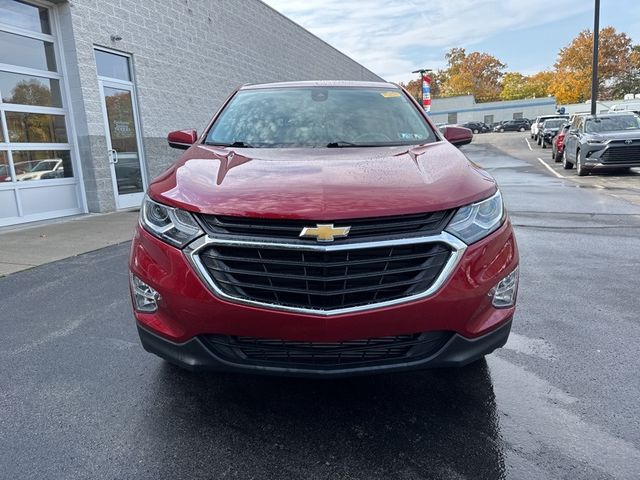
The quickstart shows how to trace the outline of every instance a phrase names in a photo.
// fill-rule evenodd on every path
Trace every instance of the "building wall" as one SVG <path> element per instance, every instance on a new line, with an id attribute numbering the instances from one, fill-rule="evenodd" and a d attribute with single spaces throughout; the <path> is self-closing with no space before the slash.
<path id="1" fill-rule="evenodd" d="M 450 114 L 456 114 L 457 119 L 454 123 L 460 124 L 471 121 L 484 121 L 485 116 L 492 115 L 495 122 L 514 119 L 514 114 L 521 114 L 522 117 L 531 119 L 540 115 L 553 114 L 556 110 L 556 102 L 555 97 L 497 102 L 477 103 L 472 95 L 436 99 L 432 99 L 431 117 L 435 123 L 449 123 Z"/>
<path id="2" fill-rule="evenodd" d="M 367 80 L 382 80 L 373 73 L 258 0 L 178 0 L 166 1 L 109 0 L 76 0 L 60 3 L 57 8 L 64 36 L 63 43 L 74 118 L 77 126 L 78 141 L 89 211 L 112 211 L 115 204 L 105 139 L 106 135 L 101 104 L 94 53 L 94 46 L 108 47 L 132 55 L 134 76 L 137 91 L 145 157 L 150 178 L 156 176 L 174 161 L 180 153 L 167 147 L 166 134 L 172 130 L 194 127 L 201 131 L 229 93 L 240 84 L 274 81 L 320 79 Z M 112 34 L 123 38 L 118 41 L 111 41 Z"/>

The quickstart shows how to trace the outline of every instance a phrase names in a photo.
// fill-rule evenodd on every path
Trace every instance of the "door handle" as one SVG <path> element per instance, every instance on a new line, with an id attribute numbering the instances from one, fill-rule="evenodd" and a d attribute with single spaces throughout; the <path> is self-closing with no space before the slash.
<path id="1" fill-rule="evenodd" d="M 118 163 L 118 154 L 116 150 L 114 149 L 110 149 L 109 151 L 108 149 L 110 160 L 109 158 L 109 163 L 114 164 L 114 165 Z"/>

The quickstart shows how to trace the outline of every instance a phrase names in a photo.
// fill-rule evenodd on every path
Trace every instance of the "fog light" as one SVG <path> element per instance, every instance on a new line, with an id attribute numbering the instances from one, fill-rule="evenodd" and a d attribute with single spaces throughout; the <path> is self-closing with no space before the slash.
<path id="1" fill-rule="evenodd" d="M 159 293 L 147 284 L 133 274 L 130 274 L 130 278 L 135 307 L 137 311 L 148 313 L 155 312 L 157 309 L 157 302 L 160 298 Z"/>
<path id="2" fill-rule="evenodd" d="M 508 275 L 502 279 L 494 289 L 492 289 L 493 295 L 492 303 L 495 308 L 505 308 L 513 306 L 515 302 L 517 292 L 519 275 L 517 266 L 516 269 Z"/>

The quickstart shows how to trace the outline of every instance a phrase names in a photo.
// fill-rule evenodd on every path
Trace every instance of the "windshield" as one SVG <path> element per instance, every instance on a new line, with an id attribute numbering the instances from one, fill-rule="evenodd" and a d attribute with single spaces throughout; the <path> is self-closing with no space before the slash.
<path id="1" fill-rule="evenodd" d="M 206 138 L 206 143 L 239 147 L 272 148 L 300 147 L 305 148 L 406 145 L 436 142 L 437 137 L 417 109 L 401 90 L 390 88 L 342 87 L 301 87 L 297 88 L 276 88 L 239 91 L 216 120 Z"/>
<path id="2" fill-rule="evenodd" d="M 585 130 L 586 133 L 595 133 L 621 131 L 632 130 L 636 130 L 640 129 L 640 117 L 633 115 L 622 115 L 618 116 L 591 118 L 586 119 Z"/>
<path id="3" fill-rule="evenodd" d="M 544 122 L 544 127 L 547 128 L 558 128 L 564 123 L 564 119 L 561 119 L 557 120 L 548 120 Z"/>
<path id="4" fill-rule="evenodd" d="M 46 161 L 41 161 L 36 164 L 30 171 L 31 172 L 39 172 L 48 171 L 52 170 L 55 166 L 56 162 L 56 160 L 44 160 Z"/>

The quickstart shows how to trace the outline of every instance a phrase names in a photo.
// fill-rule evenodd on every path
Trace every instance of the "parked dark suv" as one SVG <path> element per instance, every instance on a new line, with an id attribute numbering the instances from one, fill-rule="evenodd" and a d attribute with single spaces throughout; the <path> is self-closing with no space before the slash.
<path id="1" fill-rule="evenodd" d="M 515 119 L 506 122 L 493 128 L 495 132 L 516 131 L 524 132 L 526 130 L 530 128 L 530 122 L 526 119 Z"/>
<path id="2" fill-rule="evenodd" d="M 474 134 L 483 133 L 487 133 L 491 131 L 490 127 L 483 122 L 468 122 L 463 124 L 460 126 L 470 129 Z"/>

